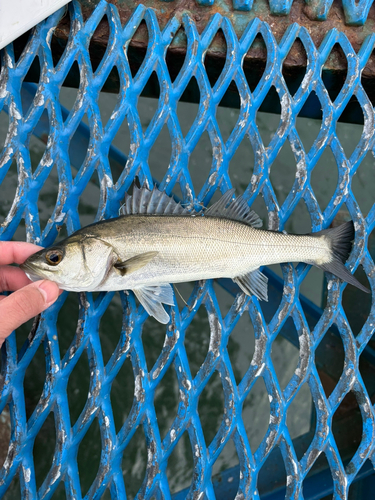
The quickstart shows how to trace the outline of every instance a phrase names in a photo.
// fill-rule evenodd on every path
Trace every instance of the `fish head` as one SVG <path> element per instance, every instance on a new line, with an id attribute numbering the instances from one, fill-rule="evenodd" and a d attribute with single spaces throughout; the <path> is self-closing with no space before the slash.
<path id="1" fill-rule="evenodd" d="M 78 238 L 74 235 L 58 244 L 39 251 L 28 258 L 20 267 L 32 281 L 46 279 L 57 283 L 61 289 L 71 291 L 94 291 L 108 273 L 109 265 L 112 267 L 113 258 L 111 256 L 113 252 L 112 247 L 96 238 Z"/>

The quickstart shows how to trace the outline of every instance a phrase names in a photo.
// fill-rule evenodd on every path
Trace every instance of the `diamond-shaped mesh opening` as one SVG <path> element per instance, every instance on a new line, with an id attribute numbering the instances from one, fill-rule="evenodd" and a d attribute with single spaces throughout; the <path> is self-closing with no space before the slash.
<path id="1" fill-rule="evenodd" d="M 175 369 L 172 363 L 156 388 L 154 400 L 155 410 L 157 417 L 160 434 L 163 440 L 167 433 L 169 431 L 177 413 L 179 401 L 178 381 L 176 375 Z M 173 437 L 173 430 L 172 435 Z"/>
<path id="2" fill-rule="evenodd" d="M 60 303 L 63 302 L 60 308 L 57 318 L 56 324 L 61 360 L 65 356 L 73 340 L 75 332 L 80 336 L 82 332 L 82 319 L 79 321 L 79 302 L 78 295 L 74 294 L 65 294 L 60 297 Z"/>
<path id="3" fill-rule="evenodd" d="M 82 172 L 82 168 L 87 160 L 88 162 L 90 158 L 89 156 L 90 154 L 89 150 L 90 142 L 92 139 L 91 135 L 91 131 L 87 131 L 87 135 L 83 135 L 77 128 L 70 142 L 69 149 L 69 157 L 71 168 L 73 178 L 79 177 Z M 76 147 L 79 142 L 81 147 L 78 150 Z"/>
<path id="4" fill-rule="evenodd" d="M 267 57 L 267 47 L 264 39 L 261 33 L 257 33 L 251 45 L 248 50 L 247 54 L 252 58 L 252 62 L 248 62 L 246 56 L 244 62 L 245 76 L 251 92 L 254 92 L 258 85 L 261 80 L 265 70 Z"/>
<path id="5" fill-rule="evenodd" d="M 359 143 L 363 133 L 363 125 L 359 124 L 337 122 L 336 127 L 336 133 L 338 138 L 347 158 L 351 157 Z M 356 96 L 353 96 L 344 110 L 340 118 L 340 119 L 345 118 L 345 113 L 349 113 L 352 119 L 355 116 L 359 122 L 363 122 L 363 112 Z"/>
<path id="6" fill-rule="evenodd" d="M 269 427 L 270 405 L 270 396 L 266 388 L 263 378 L 258 377 L 252 387 L 243 404 L 242 418 L 246 429 L 247 435 L 252 453 L 255 453 L 265 436 Z"/>
<path id="7" fill-rule="evenodd" d="M 213 375 L 212 375 L 200 396 L 198 406 L 198 411 L 206 444 L 207 446 L 211 443 L 220 427 L 224 414 L 224 402 L 223 387 L 220 378 L 219 373 L 215 371 Z"/>
<path id="8" fill-rule="evenodd" d="M 144 351 L 148 369 L 150 372 L 160 354 L 162 350 L 164 343 L 166 332 L 166 327 L 158 322 L 152 317 L 148 317 L 144 324 L 142 336 L 143 346 Z"/>
<path id="9" fill-rule="evenodd" d="M 326 61 L 326 64 L 333 66 L 339 67 L 340 69 L 339 78 L 337 75 L 333 76 L 333 72 L 328 70 L 322 72 L 322 79 L 325 86 L 328 92 L 332 102 L 335 101 L 341 90 L 343 86 L 347 76 L 348 66 L 348 61 L 343 49 L 339 43 L 336 43 L 330 52 Z"/>
<path id="10" fill-rule="evenodd" d="M 38 56 L 36 56 L 31 64 L 29 69 L 25 77 L 25 82 L 32 82 L 39 83 L 40 79 L 41 69 L 40 60 Z M 21 92 L 21 96 L 22 110 L 24 117 L 27 117 L 28 112 L 30 108 L 32 108 L 33 99 L 36 92 L 36 87 L 34 92 L 30 88 L 26 90 L 25 89 Z M 43 104 L 44 99 L 39 97 L 39 94 L 36 100 L 39 106 Z"/>
<path id="11" fill-rule="evenodd" d="M 44 349 L 44 344 L 41 342 L 26 370 L 24 382 L 23 381 L 25 397 L 25 406 L 27 419 L 29 419 L 40 401 L 46 381 L 46 365 Z"/>
<path id="12" fill-rule="evenodd" d="M 253 357 L 255 345 L 254 330 L 249 317 L 245 312 L 240 318 L 239 318 L 230 334 L 227 347 L 233 371 L 237 384 L 242 380 L 250 366 Z"/>
<path id="13" fill-rule="evenodd" d="M 249 138 L 246 135 L 238 145 L 229 163 L 229 173 L 230 171 L 233 186 L 236 190 L 236 196 L 245 191 L 249 184 L 251 185 L 251 181 L 254 169 L 254 152 Z M 254 202 L 252 206 L 252 209 L 257 212 L 260 217 L 264 220 L 266 214 L 264 205 L 262 211 L 254 207 Z"/>
<path id="14" fill-rule="evenodd" d="M 370 193 L 373 193 L 375 189 L 374 178 L 371 174 L 375 166 L 375 160 L 372 152 L 368 152 L 362 160 L 356 173 L 353 177 L 351 186 L 352 192 L 359 206 L 363 216 L 367 216 L 374 204 L 374 200 Z M 371 245 L 369 245 L 369 250 L 371 253 Z"/>
<path id="15" fill-rule="evenodd" d="M 129 60 L 132 77 L 136 76 L 137 72 L 145 59 L 147 51 L 149 37 L 148 28 L 144 19 L 139 24 L 133 35 L 131 40 L 128 46 L 127 53 L 128 60 Z"/>
<path id="16" fill-rule="evenodd" d="M 234 131 L 235 126 L 238 122 L 238 119 L 240 115 L 240 108 L 241 104 L 240 97 L 236 83 L 232 81 L 229 86 L 222 99 L 216 112 L 216 116 L 220 129 L 222 137 L 224 142 L 228 142 L 227 141 L 229 137 Z M 232 108 L 228 114 L 227 108 L 221 108 L 221 106 L 224 106 Z"/>
<path id="17" fill-rule="evenodd" d="M 333 416 L 332 425 L 332 431 L 336 441 L 341 457 L 342 461 L 348 461 L 352 459 L 360 444 L 362 438 L 363 424 L 361 415 L 357 400 L 353 392 L 349 392 L 342 401 Z M 350 433 L 350 438 L 348 439 L 348 433 Z M 350 420 L 350 427 L 347 425 Z"/>
<path id="18" fill-rule="evenodd" d="M 324 210 L 329 202 L 332 198 L 337 186 L 338 176 L 337 162 L 330 147 L 326 147 L 321 155 L 312 172 L 311 177 L 311 185 L 322 212 Z"/>
<path id="19" fill-rule="evenodd" d="M 295 126 L 298 136 L 301 141 L 306 154 L 309 152 L 318 136 L 321 128 L 321 120 L 317 119 L 313 119 L 307 118 L 301 116 L 297 116 L 296 121 L 296 126 Z M 309 99 L 312 94 L 315 97 L 310 99 L 312 100 L 311 106 L 314 110 L 315 104 L 320 110 L 321 106 L 320 103 L 314 91 L 309 97 Z"/>
<path id="20" fill-rule="evenodd" d="M 167 51 L 166 58 L 166 62 L 170 78 L 173 83 L 179 74 L 186 60 L 186 56 L 181 49 L 186 49 L 187 45 L 187 39 L 185 31 L 183 27 L 180 27 L 176 32 L 170 44 L 170 50 Z"/>
<path id="21" fill-rule="evenodd" d="M 191 373 L 192 377 L 194 377 L 205 360 L 209 346 L 210 336 L 210 331 L 206 308 L 202 305 L 198 310 L 194 316 L 194 318 L 188 327 L 185 334 L 185 347 Z"/>
<path id="22" fill-rule="evenodd" d="M 359 290 L 353 286 L 347 286 L 343 293 L 342 302 L 345 313 L 352 331 L 355 336 L 357 336 L 366 322 L 370 314 L 372 301 L 371 300 L 371 296 L 361 293 L 360 299 L 358 294 Z M 354 274 L 357 280 L 367 288 L 370 289 L 369 282 L 362 266 L 359 266 Z"/>
<path id="23" fill-rule="evenodd" d="M 293 320 L 289 316 L 272 345 L 272 352 L 271 357 L 273 362 L 280 387 L 283 391 L 285 389 L 297 367 L 298 363 L 298 347 L 295 347 L 294 343 L 298 345 L 298 335 Z M 284 358 L 288 360 L 287 367 L 280 362 L 280 357 Z"/>
<path id="24" fill-rule="evenodd" d="M 6 140 L 8 134 L 9 122 L 8 114 L 3 110 L 0 113 L 0 153 L 1 155 L 5 146 Z"/>
<path id="25" fill-rule="evenodd" d="M 7 174 L 0 186 L 0 194 L 2 201 L 0 209 L 1 221 L 2 223 L 12 207 L 17 190 L 18 183 L 17 178 L 17 164 L 15 158 L 11 163 L 8 170 Z"/>
<path id="26" fill-rule="evenodd" d="M 185 431 L 178 441 L 169 458 L 166 472 L 171 493 L 172 495 L 186 488 L 189 488 L 193 479 L 193 472 L 194 462 L 190 439 L 187 431 Z"/>
<path id="27" fill-rule="evenodd" d="M 73 426 L 84 408 L 89 390 L 90 373 L 89 364 L 86 351 L 79 358 L 70 375 L 67 387 L 67 396 L 68 400 L 71 423 Z"/>
<path id="28" fill-rule="evenodd" d="M 92 35 L 89 46 L 89 53 L 93 72 L 95 72 L 99 66 L 104 56 L 107 47 L 107 43 L 109 32 L 109 26 L 108 19 L 106 15 L 104 15 Z"/>
<path id="29" fill-rule="evenodd" d="M 326 397 L 329 397 L 336 386 L 344 368 L 344 363 L 345 355 L 344 348 L 341 337 L 338 333 L 337 326 L 333 325 L 331 330 L 327 332 L 323 339 L 321 341 L 315 352 L 315 364 L 317 368 Z"/>
<path id="30" fill-rule="evenodd" d="M 199 193 L 205 183 L 207 178 L 210 174 L 212 166 L 213 156 L 212 149 L 212 145 L 209 133 L 206 131 L 202 133 L 198 142 L 191 153 L 189 159 L 189 172 L 192 179 L 197 194 Z"/>
<path id="31" fill-rule="evenodd" d="M 212 87 L 214 87 L 220 76 L 224 68 L 226 58 L 227 50 L 227 45 L 225 36 L 222 29 L 219 29 L 213 38 L 209 46 L 208 51 L 204 60 L 206 71 L 209 76 L 209 80 Z"/>
<path id="32" fill-rule="evenodd" d="M 0 441 L 1 445 L 0 450 L 0 467 L 2 467 L 6 459 L 10 440 L 11 436 L 11 424 L 9 408 L 8 406 L 5 406 L 3 410 L 0 415 Z"/>
<path id="33" fill-rule="evenodd" d="M 320 491 L 324 499 L 331 500 L 333 497 L 331 492 L 333 491 L 333 482 L 331 470 L 325 453 L 322 453 L 317 459 L 314 463 L 312 467 L 304 480 L 302 486 L 303 491 L 303 495 L 306 496 L 307 492 L 309 491 L 313 484 L 319 482 L 321 486 Z"/>
<path id="34" fill-rule="evenodd" d="M 35 467 L 35 474 L 36 484 L 38 488 L 41 486 L 45 477 L 48 473 L 52 465 L 56 442 L 55 423 L 53 412 L 50 412 L 46 418 L 40 430 L 35 439 L 33 450 L 33 456 Z"/>
<path id="35" fill-rule="evenodd" d="M 76 59 L 71 66 L 63 82 L 62 87 L 59 94 L 59 100 L 61 105 L 66 109 L 66 113 L 63 113 L 63 117 L 64 121 L 70 116 L 74 113 L 73 107 L 76 105 L 80 108 L 82 105 L 82 99 L 84 96 L 81 88 L 80 73 L 80 68 Z M 87 124 L 87 117 L 85 122 Z M 73 87 L 75 88 L 68 88 Z"/>
<path id="36" fill-rule="evenodd" d="M 266 498 L 266 492 L 270 487 L 269 482 L 272 481 L 272 487 L 278 489 L 286 486 L 287 482 L 287 478 L 284 461 L 279 447 L 276 446 L 269 455 L 267 459 L 260 470 L 257 483 L 258 489 L 260 494 L 260 498 Z"/>
<path id="37" fill-rule="evenodd" d="M 99 94 L 98 102 L 102 124 L 103 128 L 111 126 L 112 120 L 117 116 L 118 106 L 115 106 L 113 110 L 111 108 L 113 104 L 112 103 L 118 104 L 119 99 L 121 94 L 119 89 L 120 79 L 119 72 L 117 66 L 114 66 L 111 70 Z M 112 94 L 108 94 L 109 91 Z"/>
<path id="38" fill-rule="evenodd" d="M 99 207 L 100 195 L 99 182 L 97 170 L 94 170 L 90 180 L 86 185 L 86 186 L 80 197 L 79 202 L 78 208 L 80 216 L 80 223 L 82 227 L 86 226 L 93 223 L 96 219 Z"/>
<path id="39" fill-rule="evenodd" d="M 155 178 L 163 178 L 168 169 L 170 165 L 172 152 L 172 147 L 170 135 L 168 130 L 168 126 L 165 124 L 160 131 L 158 135 L 156 140 L 152 146 L 149 154 L 148 163 L 150 170 Z"/>
<path id="40" fill-rule="evenodd" d="M 124 452 L 121 467 L 124 480 L 127 498 L 134 499 L 140 488 L 144 479 L 146 470 L 147 460 L 147 451 L 143 427 L 139 426 L 136 430 Z"/>
<path id="41" fill-rule="evenodd" d="M 97 418 L 93 418 L 91 425 L 88 428 L 82 440 L 79 445 L 77 459 L 82 495 L 85 495 L 88 491 L 90 486 L 94 480 L 99 467 L 102 449 L 99 423 Z"/>
<path id="42" fill-rule="evenodd" d="M 51 50 L 53 62 L 54 66 L 57 67 L 59 62 L 63 55 L 68 43 L 68 37 L 62 36 L 56 37 L 54 32 L 51 41 Z M 60 33 L 64 31 L 64 35 L 70 31 L 71 27 L 71 23 L 70 12 L 68 8 L 65 8 L 65 11 L 59 23 Z"/>
<path id="43" fill-rule="evenodd" d="M 134 386 L 134 377 L 131 362 L 129 358 L 126 358 L 116 376 L 111 386 L 111 399 L 114 403 L 112 406 L 116 431 L 119 432 L 130 412 L 133 404 Z"/>
<path id="44" fill-rule="evenodd" d="M 283 204 L 293 185 L 295 180 L 296 168 L 296 162 L 289 141 L 285 141 L 275 160 L 271 166 L 270 179 L 278 201 L 280 206 Z"/>
<path id="45" fill-rule="evenodd" d="M 301 84 L 305 76 L 307 63 L 308 62 L 307 57 L 306 51 L 303 44 L 299 38 L 296 38 L 292 45 L 290 50 L 283 64 L 282 69 L 282 73 L 289 91 L 292 96 L 294 96 Z"/>
<path id="46" fill-rule="evenodd" d="M 264 145 L 264 147 L 268 147 L 274 136 L 279 127 L 280 121 L 281 106 L 280 103 L 280 97 L 274 85 L 272 85 L 266 96 L 264 100 L 267 104 L 268 108 L 267 111 L 271 111 L 275 116 L 270 115 L 261 113 L 257 113 L 256 118 L 256 124 Z"/>
<path id="47" fill-rule="evenodd" d="M 239 461 L 235 446 L 233 440 L 229 439 L 223 448 L 218 458 L 215 462 L 212 469 L 212 482 L 223 482 L 223 479 L 221 473 L 228 470 L 228 469 L 232 469 L 233 471 L 228 477 L 224 479 L 229 485 L 232 483 L 238 483 L 239 479 L 240 472 L 238 467 Z M 227 498 L 231 498 L 229 494 Z"/>

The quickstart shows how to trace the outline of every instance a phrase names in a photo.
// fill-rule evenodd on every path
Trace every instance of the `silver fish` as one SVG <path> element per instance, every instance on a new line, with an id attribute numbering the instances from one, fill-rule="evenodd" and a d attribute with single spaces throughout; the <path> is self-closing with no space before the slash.
<path id="1" fill-rule="evenodd" d="M 175 283 L 224 277 L 231 278 L 247 295 L 254 295 L 259 299 L 267 300 L 267 277 L 259 270 L 260 266 L 286 262 L 301 262 L 314 265 L 333 274 L 364 291 L 369 291 L 355 279 L 343 264 L 350 252 L 354 235 L 354 227 L 351 221 L 334 228 L 307 235 L 293 235 L 259 229 L 263 223 L 256 213 L 250 210 L 242 195 L 233 200 L 234 189 L 227 191 L 220 200 L 202 213 L 190 212 L 164 193 L 155 188 L 151 191 L 146 188 L 139 189 L 135 186 L 132 197 L 128 195 L 118 218 L 98 222 L 81 229 L 62 241 L 29 257 L 21 267 L 31 280 L 48 279 L 57 283 L 61 289 L 71 291 L 103 291 L 132 290 L 148 313 L 164 324 L 170 319 L 162 304 L 174 305 L 171 283 Z"/>

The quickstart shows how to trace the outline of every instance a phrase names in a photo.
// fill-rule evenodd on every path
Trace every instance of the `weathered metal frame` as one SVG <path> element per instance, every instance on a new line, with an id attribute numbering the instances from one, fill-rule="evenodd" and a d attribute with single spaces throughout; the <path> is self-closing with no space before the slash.
<path id="1" fill-rule="evenodd" d="M 374 285 L 374 264 L 366 244 L 375 224 L 375 206 L 364 218 L 351 189 L 351 180 L 366 153 L 374 148 L 374 109 L 361 83 L 361 74 L 375 45 L 375 35 L 367 37 L 357 55 L 344 34 L 332 29 L 317 50 L 307 30 L 293 23 L 278 44 L 267 24 L 256 19 L 248 25 L 239 41 L 229 20 L 216 13 L 201 35 L 190 17 L 172 18 L 161 32 L 154 12 L 139 5 L 123 28 L 116 7 L 102 0 L 84 23 L 79 3 L 74 1 L 70 7 L 71 29 L 68 44 L 55 69 L 49 41 L 62 11 L 38 25 L 20 59 L 15 61 L 12 44 L 3 51 L 0 78 L 0 109 L 8 108 L 10 121 L 8 137 L 0 158 L 0 182 L 16 158 L 20 182 L 14 203 L 0 230 L 1 239 L 10 239 L 24 217 L 28 240 L 46 245 L 53 242 L 63 222 L 70 233 L 79 228 L 78 199 L 96 169 L 102 194 L 96 219 L 115 216 L 123 198 L 136 176 L 151 186 L 154 182 L 148 164 L 149 151 L 165 122 L 168 126 L 172 142 L 172 160 L 160 187 L 169 193 L 179 181 L 185 202 L 206 205 L 219 188 L 224 193 L 231 185 L 228 164 L 240 142 L 249 139 L 255 152 L 255 168 L 244 195 L 250 206 L 259 194 L 265 198 L 269 229 L 281 230 L 301 199 L 307 204 L 314 232 L 328 226 L 345 203 L 356 227 L 355 245 L 348 265 L 352 271 L 362 264 L 372 289 Z M 15 475 L 19 476 L 23 497 L 50 498 L 63 479 L 68 498 L 81 498 L 78 470 L 74 455 L 95 417 L 99 421 L 103 447 L 99 472 L 86 497 L 99 498 L 108 487 L 113 498 L 125 498 L 125 486 L 121 469 L 121 457 L 137 427 L 143 425 L 149 451 L 146 476 L 138 497 L 170 497 L 166 472 L 168 459 L 181 435 L 187 429 L 194 454 L 194 478 L 187 496 L 215 498 L 215 488 L 211 476 L 212 466 L 230 438 L 235 443 L 240 463 L 237 497 L 254 498 L 259 494 L 258 473 L 276 445 L 280 449 L 287 475 L 286 498 L 303 498 L 302 485 L 320 453 L 326 453 L 334 483 L 334 498 L 347 499 L 350 486 L 364 468 L 369 473 L 374 462 L 375 411 L 357 364 L 373 334 L 375 303 L 360 333 L 354 338 L 342 304 L 342 292 L 346 286 L 329 276 L 327 305 L 314 328 L 310 330 L 299 295 L 299 287 L 308 272 L 308 266 L 285 265 L 282 300 L 272 319 L 268 323 L 257 299 L 237 294 L 228 315 L 222 319 L 212 282 L 198 283 L 184 310 L 171 306 L 171 323 L 166 330 L 165 344 L 152 370 L 147 370 L 141 336 L 146 314 L 130 294 L 121 294 L 124 313 L 120 341 L 109 362 L 104 367 L 97 324 L 114 294 L 101 294 L 95 301 L 90 294 L 81 294 L 80 318 L 74 339 L 66 355 L 61 360 L 56 329 L 57 314 L 66 297 L 65 293 L 44 316 L 36 331 L 18 354 L 14 334 L 5 343 L 0 411 L 8 404 L 12 421 L 12 435 L 7 458 L 0 473 L 0 495 L 4 494 Z M 299 462 L 285 421 L 288 409 L 303 383 L 309 385 L 318 419 L 311 443 Z M 250 449 L 241 414 L 242 403 L 259 377 L 263 378 L 270 397 L 271 417 L 268 431 L 257 451 Z M 362 441 L 348 464 L 344 462 L 330 424 L 346 393 L 353 393 L 361 413 L 363 429 Z M 270 355 L 273 342 L 289 317 L 294 321 L 299 337 L 300 358 L 296 372 L 283 392 L 280 388 Z M 333 324 L 337 326 L 345 354 L 344 369 L 332 394 L 327 399 L 313 356 Z M 237 386 L 226 347 L 229 335 L 241 315 L 249 313 L 257 340 L 254 358 L 242 381 Z M 198 398 L 215 370 L 221 375 L 226 412 L 213 442 L 205 443 L 197 409 Z M 168 434 L 162 442 L 153 403 L 154 390 L 173 362 L 180 390 L 180 408 Z M 211 339 L 207 358 L 193 380 L 184 346 L 184 332 L 202 303 L 210 319 Z M 134 404 L 121 432 L 115 433 L 109 389 L 127 355 L 132 360 L 135 382 Z M 55 413 L 57 444 L 51 469 L 37 493 L 32 448 L 36 436 L 50 411 Z M 325 147 L 330 147 L 337 161 L 339 176 L 336 192 L 324 211 L 320 209 L 310 183 L 310 175 Z M 66 389 L 71 372 L 85 349 L 91 366 L 90 394 L 78 421 L 71 427 Z M 26 370 L 40 343 L 44 342 L 48 372 L 42 396 L 32 416 L 27 422 L 22 382 Z M 286 140 L 292 145 L 297 167 L 295 183 L 283 205 L 279 206 L 269 178 L 269 168 Z M 363 109 L 364 129 L 358 145 L 350 158 L 346 158 L 334 127 L 353 94 Z M 304 150 L 295 126 L 295 119 L 312 91 L 316 92 L 324 111 L 321 130 L 309 153 Z M 208 130 L 213 148 L 213 161 L 208 180 L 200 192 L 195 194 L 188 168 L 189 157 L 204 130 Z M 254 118 L 272 84 L 280 95 L 281 117 L 279 128 L 266 149 L 263 144 Z M 333 104 L 321 78 L 321 69 L 336 42 L 341 45 L 349 64 L 345 83 Z M 308 58 L 307 72 L 296 94 L 291 97 L 282 74 L 282 64 L 297 36 L 303 42 Z M 239 119 L 229 139 L 224 143 L 214 114 L 232 80 L 236 82 L 241 102 Z M 267 46 L 267 68 L 254 92 L 250 92 L 241 63 L 258 32 Z M 197 77 L 201 98 L 197 117 L 186 138 L 180 133 L 176 105 L 192 76 Z M 108 158 L 112 140 L 124 118 L 130 123 L 131 143 L 129 158 L 117 183 L 113 183 Z M 211 88 L 204 66 L 204 57 L 218 28 L 222 29 L 230 55 L 216 84 Z M 158 111 L 144 134 L 135 103 L 155 69 L 161 86 Z M 39 225 L 38 194 L 53 165 L 57 165 L 60 185 L 56 207 L 43 233 Z M 121 84 L 119 101 L 106 127 L 102 127 L 97 98 L 114 64 L 118 67 Z M 85 161 L 73 180 L 68 151 L 69 143 L 86 112 L 89 120 L 90 142 Z M 187 57 L 177 79 L 172 84 L 165 61 L 166 51 L 182 21 L 187 38 Z M 148 53 L 136 76 L 132 77 L 125 51 L 143 18 L 149 33 Z M 59 90 L 76 58 L 80 67 L 81 85 L 74 108 L 65 119 L 58 100 Z M 46 107 L 49 115 L 50 131 L 44 156 L 33 174 L 27 145 Z M 111 30 L 105 56 L 93 74 L 88 50 L 91 35 L 105 13 Z M 36 54 L 41 60 L 41 76 L 31 108 L 23 116 L 21 100 L 22 84 Z"/>

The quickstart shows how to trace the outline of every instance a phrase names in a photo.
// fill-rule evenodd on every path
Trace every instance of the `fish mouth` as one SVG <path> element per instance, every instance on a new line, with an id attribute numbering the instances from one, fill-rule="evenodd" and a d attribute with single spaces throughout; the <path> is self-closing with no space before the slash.
<path id="1" fill-rule="evenodd" d="M 19 266 L 21 270 L 25 272 L 26 276 L 32 281 L 36 281 L 45 279 L 39 274 L 38 273 L 39 269 L 35 267 L 31 264 L 27 262 L 25 262 Z"/>

